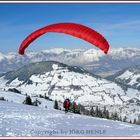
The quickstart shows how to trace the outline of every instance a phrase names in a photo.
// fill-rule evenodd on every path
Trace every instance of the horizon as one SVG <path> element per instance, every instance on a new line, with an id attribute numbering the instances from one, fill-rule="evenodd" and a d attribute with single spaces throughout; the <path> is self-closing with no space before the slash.
<path id="1" fill-rule="evenodd" d="M 110 49 L 113 48 L 140 48 L 140 42 L 139 38 L 140 34 L 140 4 L 94 4 L 96 3 L 90 4 L 56 4 L 0 4 L 0 21 L 1 19 L 0 26 L 1 30 L 0 35 L 0 52 L 4 53 L 13 52 L 18 52 L 18 49 L 21 43 L 25 38 L 29 34 L 34 31 L 50 24 L 62 22 L 72 22 L 79 23 L 94 29 L 95 30 L 100 33 L 106 38 L 110 45 Z M 34 51 L 32 52 L 43 50 L 51 49 L 55 48 L 74 49 L 92 49 L 92 48 L 96 49 L 96 47 L 89 43 L 78 38 L 69 35 L 56 33 L 49 33 L 40 37 L 32 43 L 30 45 L 28 49 L 27 47 L 27 52 Z"/>
<path id="2" fill-rule="evenodd" d="M 90 50 L 94 50 L 103 54 L 104 56 L 105 54 L 105 53 L 101 51 L 101 50 L 97 48 L 91 47 L 87 48 L 89 47 L 81 48 L 63 48 L 57 47 L 59 48 L 48 48 L 40 50 L 26 50 L 26 53 L 22 56 L 26 56 L 26 54 L 33 53 L 38 53 L 48 51 L 53 51 L 57 50 L 55 51 L 66 50 L 72 50 L 70 51 L 77 50 L 83 50 L 87 51 Z M 109 52 L 112 51 L 122 49 L 128 49 L 135 50 L 140 49 L 139 47 L 132 47 L 134 48 L 130 47 L 113 47 L 115 48 L 110 48 L 110 50 L 107 55 L 109 55 Z M 6 55 L 12 53 L 13 53 L 16 54 L 14 53 L 18 54 L 18 52 L 16 51 L 12 51 L 4 52 L 0 51 L 0 54 Z"/>

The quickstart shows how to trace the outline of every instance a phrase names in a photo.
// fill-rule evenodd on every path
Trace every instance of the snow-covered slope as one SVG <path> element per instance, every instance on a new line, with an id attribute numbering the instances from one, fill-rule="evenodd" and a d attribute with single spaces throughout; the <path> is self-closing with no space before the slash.
<path id="1" fill-rule="evenodd" d="M 4 97 L 5 100 L 9 102 L 14 102 L 15 103 L 22 104 L 24 101 L 26 97 L 26 95 L 24 94 L 20 94 L 12 92 L 6 91 L 0 91 L 0 97 Z M 47 107 L 47 103 L 46 99 L 42 98 L 40 98 L 37 96 L 32 96 L 31 98 L 32 102 L 36 101 L 36 98 L 39 103 L 37 103 L 38 107 L 45 108 Z"/>
<path id="2" fill-rule="evenodd" d="M 117 112 L 123 117 L 127 115 L 127 121 L 132 120 L 132 121 L 140 115 L 140 110 L 139 106 L 140 102 L 140 91 L 136 90 L 130 88 L 126 91 L 121 87 L 115 83 L 104 79 L 97 76 L 93 75 L 82 69 L 77 67 L 73 67 L 56 62 L 52 61 L 44 62 L 40 62 L 31 64 L 23 67 L 16 71 L 6 73 L 3 77 L 0 78 L 0 88 L 4 90 L 8 90 L 10 88 L 15 88 L 19 90 L 23 94 L 35 95 L 39 95 L 46 96 L 53 100 L 57 100 L 63 102 L 65 98 L 70 98 L 71 100 L 81 104 L 87 107 L 98 106 L 102 107 L 107 106 L 110 112 Z"/>
<path id="3" fill-rule="evenodd" d="M 112 75 L 106 78 L 112 80 L 125 86 L 137 89 L 140 91 L 140 65 L 138 66 L 137 66 L 125 69 L 116 73 L 117 74 Z"/>
<path id="4" fill-rule="evenodd" d="M 89 73 L 84 70 L 77 67 L 73 67 L 60 63 L 53 61 L 45 61 L 43 62 L 33 63 L 23 67 L 16 71 L 9 72 L 4 75 L 1 79 L 1 83 L 0 87 L 3 89 L 14 88 L 16 88 L 25 94 L 27 93 L 31 95 L 36 94 L 36 95 L 40 94 L 44 96 L 45 95 L 50 97 L 54 100 L 58 94 L 59 93 L 58 99 L 59 98 L 63 101 L 66 97 L 70 96 L 73 100 L 79 100 L 80 97 L 80 101 L 85 101 L 85 100 L 105 104 L 121 104 L 131 98 L 126 96 L 127 92 L 129 93 L 129 91 L 125 91 L 118 85 L 112 82 L 96 76 Z M 85 98 L 81 98 L 83 96 L 88 96 Z M 135 97 L 139 97 L 139 95 Z"/>
<path id="5" fill-rule="evenodd" d="M 40 52 L 27 52 L 26 55 L 22 56 L 18 55 L 18 54 L 13 52 L 6 54 L 4 54 L 0 53 L 0 65 L 1 67 L 0 72 L 7 72 L 7 71 L 19 68 L 25 64 L 29 64 L 29 63 L 42 61 L 51 60 L 58 61 L 70 65 L 75 65 L 80 66 L 89 71 L 93 73 L 99 74 L 103 76 L 108 75 L 122 69 L 130 66 L 134 66 L 140 63 L 140 49 L 138 48 L 110 48 L 108 55 L 105 55 L 102 51 L 94 49 L 95 48 L 87 49 L 70 49 L 56 48 L 48 50 L 44 50 Z"/>
<path id="6" fill-rule="evenodd" d="M 16 103 L 12 103 L 4 101 L 0 101 L 0 136 L 136 136 L 140 137 L 140 126 L 131 124 L 114 121 L 103 119 L 95 118 L 88 116 L 86 116 L 75 114 L 70 113 L 66 114 L 62 111 L 53 109 L 53 103 L 49 101 L 47 101 L 47 110 L 46 108 L 42 108 L 26 105 Z"/>

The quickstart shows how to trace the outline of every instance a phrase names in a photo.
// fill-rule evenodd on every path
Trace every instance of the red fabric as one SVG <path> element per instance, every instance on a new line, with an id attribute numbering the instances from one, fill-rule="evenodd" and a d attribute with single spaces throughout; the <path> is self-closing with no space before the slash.
<path id="1" fill-rule="evenodd" d="M 60 23 L 56 24 L 52 24 L 35 31 L 35 32 L 32 33 L 28 36 L 26 38 L 21 44 L 19 48 L 19 54 L 23 55 L 25 51 L 25 50 L 30 44 L 32 42 L 40 36 L 48 32 L 55 32 L 68 34 L 73 36 L 76 37 L 80 38 L 94 45 L 104 51 L 104 53 L 107 53 L 109 49 L 109 45 L 105 38 L 100 34 L 94 30 L 90 28 L 80 24 L 72 23 Z"/>
<path id="2" fill-rule="evenodd" d="M 65 108 L 68 108 L 69 107 L 69 103 L 67 99 L 65 102 Z"/>

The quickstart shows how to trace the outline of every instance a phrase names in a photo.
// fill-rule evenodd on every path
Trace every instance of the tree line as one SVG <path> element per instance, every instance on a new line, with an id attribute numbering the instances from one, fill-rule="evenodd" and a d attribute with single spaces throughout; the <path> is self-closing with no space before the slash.
<path id="1" fill-rule="evenodd" d="M 104 109 L 100 109 L 98 106 L 94 106 L 93 108 L 93 105 L 90 109 L 86 109 L 83 105 L 79 104 L 76 104 L 76 102 L 72 102 L 70 105 L 69 112 L 75 113 L 78 114 L 86 115 L 94 117 L 104 118 L 116 121 L 128 122 L 128 123 L 140 125 L 140 118 L 139 116 L 136 120 L 136 118 L 133 120 L 128 121 L 126 116 L 123 117 L 121 116 L 116 112 L 109 112 L 106 107 L 105 105 L 103 108 Z M 54 108 L 57 109 L 62 109 L 59 106 L 58 102 L 56 99 L 54 103 Z"/>

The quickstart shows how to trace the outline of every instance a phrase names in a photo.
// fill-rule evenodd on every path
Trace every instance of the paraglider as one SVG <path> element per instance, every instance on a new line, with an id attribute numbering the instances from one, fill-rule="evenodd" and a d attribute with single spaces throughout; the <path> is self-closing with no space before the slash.
<path id="1" fill-rule="evenodd" d="M 56 24 L 52 24 L 44 27 L 33 32 L 28 36 L 25 39 L 21 44 L 19 48 L 19 54 L 24 55 L 25 51 L 25 50 L 30 44 L 31 43 L 36 39 L 42 35 L 49 32 L 53 32 L 62 33 L 74 36 L 75 37 L 82 39 L 88 42 L 102 50 L 106 55 L 109 49 L 109 44 L 105 38 L 100 34 L 96 31 L 86 26 L 80 24 L 74 23 L 58 23 Z"/>

